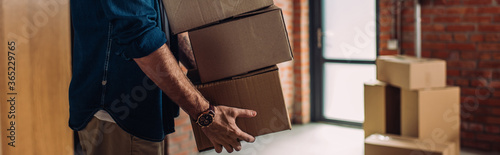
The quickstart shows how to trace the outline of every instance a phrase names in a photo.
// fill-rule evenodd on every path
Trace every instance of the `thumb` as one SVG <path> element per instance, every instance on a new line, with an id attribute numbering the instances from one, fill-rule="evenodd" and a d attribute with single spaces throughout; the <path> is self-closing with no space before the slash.
<path id="1" fill-rule="evenodd" d="M 257 112 L 253 110 L 243 109 L 236 109 L 236 117 L 248 117 L 246 118 L 255 117 L 257 114 Z"/>

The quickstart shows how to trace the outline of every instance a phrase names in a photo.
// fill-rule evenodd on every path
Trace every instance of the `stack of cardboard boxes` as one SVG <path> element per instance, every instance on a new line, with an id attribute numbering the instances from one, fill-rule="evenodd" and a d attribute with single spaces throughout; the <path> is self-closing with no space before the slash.
<path id="1" fill-rule="evenodd" d="M 198 70 L 190 70 L 188 76 L 198 89 L 211 104 L 228 106 L 256 110 L 258 115 L 253 118 L 238 118 L 235 123 L 244 131 L 255 136 L 291 129 L 290 123 L 283 96 L 276 64 L 287 61 L 294 59 L 293 58 L 283 18 L 281 9 L 273 5 L 273 0 L 219 0 L 215 1 L 197 0 L 163 0 L 172 33 L 188 32 Z M 204 134 L 198 125 L 192 122 L 193 131 L 199 151 L 213 148 L 212 144 Z"/>
<path id="2" fill-rule="evenodd" d="M 460 121 L 459 112 L 460 89 L 457 87 L 446 86 L 446 65 L 445 61 L 437 59 L 417 58 L 406 56 L 381 56 L 376 60 L 377 68 L 377 81 L 369 82 L 365 83 L 365 121 L 364 125 L 365 135 L 365 155 L 400 154 L 429 154 L 458 155 L 460 150 L 459 125 Z"/>

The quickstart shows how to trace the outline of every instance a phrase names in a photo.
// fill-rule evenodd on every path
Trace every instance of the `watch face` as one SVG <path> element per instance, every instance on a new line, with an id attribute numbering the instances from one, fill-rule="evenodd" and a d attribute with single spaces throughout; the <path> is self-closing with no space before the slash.
<path id="1" fill-rule="evenodd" d="M 210 125 L 213 121 L 213 116 L 209 114 L 204 114 L 199 118 L 198 123 L 202 126 L 206 126 Z"/>

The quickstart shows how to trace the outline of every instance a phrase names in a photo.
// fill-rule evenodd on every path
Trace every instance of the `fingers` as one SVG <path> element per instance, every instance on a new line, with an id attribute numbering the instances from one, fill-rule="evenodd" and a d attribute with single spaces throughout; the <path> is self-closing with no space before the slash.
<path id="1" fill-rule="evenodd" d="M 216 152 L 219 153 L 223 152 L 222 151 L 222 146 L 220 144 L 216 143 L 215 142 L 211 140 L 212 143 Z"/>
<path id="2" fill-rule="evenodd" d="M 225 149 L 226 149 L 228 153 L 232 153 L 233 152 L 233 148 L 228 144 L 224 145 L 223 145 Z"/>
<path id="3" fill-rule="evenodd" d="M 241 148 L 241 144 L 238 140 L 234 140 L 234 143 L 230 145 L 232 145 L 234 149 L 234 150 L 239 151 L 240 151 L 242 147 Z"/>
<path id="4" fill-rule="evenodd" d="M 234 136 L 228 136 L 230 135 L 226 136 L 226 140 L 225 138 L 226 141 L 234 150 L 239 151 L 241 150 L 241 144 L 238 139 Z"/>
<path id="5" fill-rule="evenodd" d="M 240 142 L 235 139 L 232 138 L 228 136 L 226 138 L 219 143 L 220 142 L 217 142 L 211 141 L 213 145 L 215 150 L 217 153 L 221 153 L 223 150 L 223 148 L 227 150 L 228 153 L 232 153 L 234 150 L 239 151 L 240 151 L 242 147 L 241 146 Z"/>
<path id="6" fill-rule="evenodd" d="M 255 117 L 257 114 L 257 112 L 253 110 L 243 109 L 241 109 L 235 108 L 235 111 L 236 117 L 248 117 L 246 118 Z"/>
<path id="7" fill-rule="evenodd" d="M 215 151 L 218 153 L 221 153 L 222 151 L 222 146 L 218 144 L 214 144 Z"/>
<path id="8" fill-rule="evenodd" d="M 235 138 L 243 140 L 247 142 L 254 142 L 255 140 L 255 138 L 247 133 L 242 131 L 242 130 L 237 127 L 236 126 L 236 130 L 235 134 L 236 136 Z"/>

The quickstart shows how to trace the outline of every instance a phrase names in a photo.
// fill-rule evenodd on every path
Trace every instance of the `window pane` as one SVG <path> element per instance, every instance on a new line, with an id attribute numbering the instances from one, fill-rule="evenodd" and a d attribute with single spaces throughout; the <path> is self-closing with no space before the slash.
<path id="1" fill-rule="evenodd" d="M 350 64 L 330 63 L 326 63 L 324 73 L 324 101 L 323 105 L 324 105 L 323 111 L 325 118 L 362 123 L 364 120 L 364 87 L 363 82 L 375 79 L 376 73 L 375 65 L 371 64 Z"/>
<path id="2" fill-rule="evenodd" d="M 323 54 L 325 58 L 330 59 L 355 60 L 375 60 L 376 56 L 376 29 L 375 0 L 323 0 L 323 36 L 324 50 Z"/>

